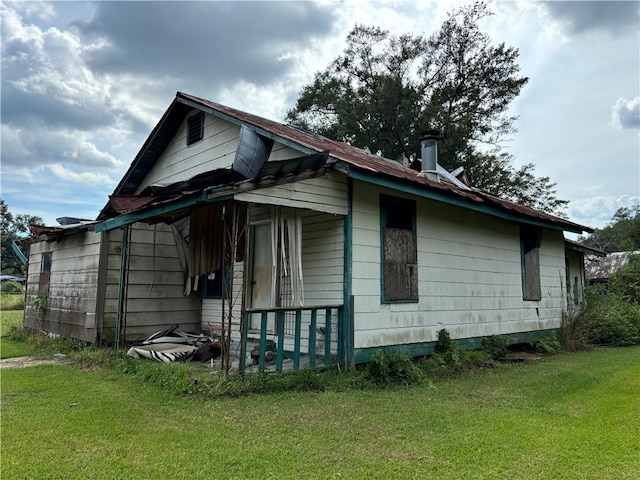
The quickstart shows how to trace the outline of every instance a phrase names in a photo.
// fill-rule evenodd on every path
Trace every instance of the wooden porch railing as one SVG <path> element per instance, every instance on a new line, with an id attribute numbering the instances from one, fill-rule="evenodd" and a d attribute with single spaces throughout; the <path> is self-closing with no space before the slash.
<path id="1" fill-rule="evenodd" d="M 305 307 L 280 307 L 265 309 L 247 309 L 243 319 L 240 364 L 240 371 L 244 372 L 246 368 L 247 350 L 247 344 L 250 339 L 250 328 L 252 316 L 259 316 L 260 320 L 259 333 L 254 329 L 254 336 L 258 333 L 258 370 L 263 373 L 266 366 L 267 336 L 275 337 L 276 347 L 275 369 L 279 372 L 283 371 L 285 357 L 292 359 L 292 370 L 300 370 L 301 357 L 306 354 L 302 351 L 303 313 L 308 313 L 308 332 L 307 343 L 308 367 L 312 369 L 316 368 L 317 353 L 320 353 L 322 365 L 328 365 L 333 361 L 345 366 L 345 354 L 343 305 L 325 305 Z M 285 351 L 285 320 L 287 313 L 296 316 L 292 335 L 287 336 L 293 340 L 293 351 Z M 325 338 L 323 352 L 315 352 L 318 328 L 324 328 L 324 334 Z M 269 313 L 275 321 L 275 328 L 268 331 L 268 325 Z M 332 350 L 332 334 L 335 328 L 337 335 L 336 348 Z M 333 322 L 333 312 L 337 310 L 337 322 Z"/>

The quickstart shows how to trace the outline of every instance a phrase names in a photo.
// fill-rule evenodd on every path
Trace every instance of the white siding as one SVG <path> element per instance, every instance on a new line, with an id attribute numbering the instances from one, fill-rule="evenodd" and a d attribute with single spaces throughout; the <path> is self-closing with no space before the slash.
<path id="1" fill-rule="evenodd" d="M 34 243 L 30 247 L 27 288 L 27 305 L 25 309 L 25 326 L 53 333 L 70 336 L 91 342 L 96 340 L 96 299 L 98 288 L 98 282 L 101 235 L 93 232 L 84 232 L 75 235 L 71 235 L 57 242 L 46 242 Z M 40 292 L 39 285 L 42 257 L 44 252 L 50 252 L 52 257 L 50 278 L 48 291 Z M 38 293 L 48 296 L 48 307 L 46 312 L 41 312 L 32 307 Z"/>
<path id="2" fill-rule="evenodd" d="M 236 262 L 234 266 L 232 284 L 231 306 L 232 318 L 232 340 L 237 343 L 240 338 L 240 330 L 243 292 L 244 262 Z M 222 312 L 224 303 L 225 316 L 227 316 L 230 304 L 228 299 L 216 299 L 210 298 L 202 300 L 202 315 L 201 322 L 204 329 L 220 334 L 222 330 Z M 228 323 L 228 316 L 224 321 Z"/>
<path id="3" fill-rule="evenodd" d="M 343 304 L 344 242 L 343 228 L 344 222 L 343 217 L 312 212 L 305 212 L 303 219 L 302 250 L 302 258 L 304 289 L 304 300 L 305 306 Z"/>
<path id="4" fill-rule="evenodd" d="M 379 194 L 397 195 L 399 193 L 355 182 L 354 188 L 353 239 L 353 294 L 355 298 L 354 336 L 356 348 L 435 341 L 439 330 L 446 328 L 454 339 L 528 331 L 559 327 L 564 303 L 564 241 L 561 231 L 544 230 L 540 252 L 540 266 L 542 297 L 541 301 L 523 301 L 519 231 L 517 226 L 491 216 L 425 199 L 417 199 L 417 223 L 419 302 L 381 304 Z"/>
<path id="5" fill-rule="evenodd" d="M 267 188 L 262 188 L 248 192 L 234 195 L 236 200 L 251 203 L 285 206 L 297 208 L 304 208 L 321 212 L 342 215 L 346 215 L 348 207 L 347 180 L 345 176 L 340 174 L 330 173 L 324 176 L 275 186 Z"/>
<path id="6" fill-rule="evenodd" d="M 302 260 L 304 291 L 304 307 L 319 307 L 331 305 L 342 305 L 344 296 L 343 287 L 344 261 L 344 237 L 343 233 L 344 217 L 305 210 L 302 214 Z M 311 320 L 311 312 L 305 311 L 302 315 L 301 340 L 301 352 L 308 352 L 309 329 Z M 331 310 L 332 333 L 331 338 L 334 352 L 336 347 L 337 331 L 337 310 Z M 325 317 L 325 309 L 319 309 L 317 315 L 317 328 L 324 327 Z M 294 349 L 294 336 L 286 333 L 285 340 L 285 349 Z M 255 328 L 259 323 L 259 315 L 255 315 L 253 321 L 254 328 L 250 333 L 254 339 L 258 338 L 259 331 Z M 320 354 L 324 347 L 324 339 L 318 332 L 316 344 Z M 268 327 L 272 329 L 275 323 L 273 314 L 269 314 Z M 289 315 L 289 322 L 293 322 L 293 315 Z"/>
<path id="7" fill-rule="evenodd" d="M 241 128 L 211 115 L 205 115 L 204 135 L 202 140 L 191 145 L 186 145 L 187 118 L 194 112 L 190 112 L 180 126 L 172 141 L 161 155 L 138 189 L 138 193 L 149 185 L 157 183 L 168 183 L 188 179 L 205 172 L 220 168 L 226 168 L 231 166 L 234 158 Z"/>
<path id="8" fill-rule="evenodd" d="M 137 340 L 146 338 L 149 334 L 162 330 L 177 323 L 182 331 L 199 331 L 200 309 L 200 298 L 193 296 L 183 297 L 184 285 L 184 276 L 178 260 L 173 233 L 166 224 L 149 225 L 137 223 L 132 226 L 131 240 L 129 244 L 129 258 L 127 279 L 126 326 L 126 340 Z M 121 246 L 121 231 L 110 232 L 103 338 L 109 342 L 113 341 L 118 307 L 118 293 L 120 278 Z"/>
<path id="9" fill-rule="evenodd" d="M 567 260 L 568 272 L 568 277 L 566 286 L 567 306 L 568 309 L 572 309 L 577 308 L 584 299 L 585 289 L 586 288 L 585 281 L 583 254 L 574 250 L 566 249 L 565 252 Z"/>
<path id="10" fill-rule="evenodd" d="M 139 187 L 136 193 L 140 192 L 149 185 L 160 183 L 168 183 L 185 180 L 202 173 L 217 169 L 231 167 L 234 159 L 240 134 L 240 127 L 212 115 L 206 114 L 204 122 L 204 134 L 202 140 L 187 146 L 186 142 L 187 126 L 187 118 L 197 111 L 194 110 L 187 115 L 177 131 L 174 137 Z M 300 152 L 276 142 L 273 147 L 268 161 L 296 158 L 304 155 Z"/>

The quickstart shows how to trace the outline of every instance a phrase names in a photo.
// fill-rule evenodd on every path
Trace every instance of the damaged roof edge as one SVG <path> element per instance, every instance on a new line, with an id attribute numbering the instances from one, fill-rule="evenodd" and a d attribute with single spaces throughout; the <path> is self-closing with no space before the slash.
<path id="1" fill-rule="evenodd" d="M 136 156 L 129 169 L 114 191 L 114 195 L 133 194 L 142 180 L 170 139 L 189 109 L 194 108 L 225 120 L 235 125 L 244 126 L 264 137 L 269 138 L 307 155 L 325 151 L 329 151 L 329 161 L 337 171 L 341 171 L 351 177 L 397 190 L 410 192 L 421 197 L 430 198 L 511 221 L 577 233 L 592 232 L 591 228 L 512 202 L 473 190 L 463 189 L 455 185 L 435 183 L 416 177 L 413 172 L 387 159 L 375 156 L 347 144 L 302 131 L 293 127 L 178 91 L 173 101 L 151 133 Z M 119 217 L 108 220 L 109 202 L 97 217 L 108 225 L 116 224 Z M 98 227 L 103 230 L 118 227 Z M 161 208 L 174 208 L 168 204 Z"/>
<path id="2" fill-rule="evenodd" d="M 155 157 L 152 153 L 148 153 L 156 143 L 167 144 L 173 135 L 167 135 L 166 128 L 173 132 L 177 127 L 176 122 L 182 121 L 183 114 L 180 110 L 185 108 L 175 98 L 170 105 L 165 111 L 159 122 L 153 128 L 131 163 L 128 169 L 112 193 L 116 195 L 120 193 L 132 184 L 137 186 L 141 180 L 140 176 L 146 175 L 149 161 L 149 157 Z M 103 220 L 109 211 L 109 201 L 98 214 L 97 220 Z"/>
<path id="3" fill-rule="evenodd" d="M 124 227 L 139 221 L 143 221 L 161 214 L 173 212 L 199 204 L 214 203 L 231 199 L 234 195 L 223 195 L 211 198 L 207 195 L 207 190 L 203 190 L 196 195 L 177 202 L 148 208 L 126 214 L 121 215 L 98 224 L 94 227 L 96 232 L 102 232 Z"/>
<path id="4" fill-rule="evenodd" d="M 276 134 L 265 129 L 258 125 L 241 120 L 233 116 L 214 108 L 199 101 L 188 98 L 186 94 L 178 92 L 176 96 L 176 101 L 190 107 L 198 109 L 237 126 L 243 126 L 266 138 L 277 141 L 286 146 L 305 154 L 313 154 L 318 153 L 318 150 L 307 147 L 289 139 L 284 136 Z"/>
<path id="5" fill-rule="evenodd" d="M 347 170 L 347 175 L 351 178 L 391 189 L 403 191 L 417 196 L 434 200 L 497 217 L 508 221 L 575 233 L 579 233 L 592 231 L 590 228 L 560 219 L 556 222 L 533 218 L 520 213 L 512 213 L 492 207 L 483 202 L 479 203 L 466 201 L 459 197 L 424 188 L 418 185 L 389 178 L 363 171 L 341 162 L 338 166 L 341 170 Z"/>

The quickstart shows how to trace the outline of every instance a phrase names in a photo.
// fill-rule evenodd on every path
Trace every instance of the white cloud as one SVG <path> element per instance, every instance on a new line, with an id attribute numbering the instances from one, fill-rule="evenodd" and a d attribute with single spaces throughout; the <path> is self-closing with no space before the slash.
<path id="1" fill-rule="evenodd" d="M 640 96 L 630 100 L 625 98 L 619 98 L 612 108 L 612 124 L 624 129 L 640 129 Z"/>
<path id="2" fill-rule="evenodd" d="M 74 171 L 62 165 L 54 164 L 47 167 L 54 175 L 60 179 L 83 184 L 93 185 L 114 184 L 115 182 L 105 174 L 93 172 L 81 171 L 80 172 Z"/>
<path id="3" fill-rule="evenodd" d="M 36 215 L 39 212 L 23 206 L 31 198 L 36 209 L 43 209 L 41 198 L 49 198 L 48 211 L 87 217 L 87 213 L 68 211 L 69 207 L 99 212 L 110 191 L 179 90 L 280 121 L 296 100 L 300 89 L 344 50 L 346 35 L 356 23 L 379 26 L 396 34 L 429 35 L 437 30 L 451 10 L 470 3 L 465 0 L 421 2 L 385 1 L 261 2 L 192 2 L 188 6 L 175 2 L 2 2 L 2 190 L 21 203 L 12 207 Z M 569 212 L 573 220 L 596 227 L 607 222 L 616 209 L 640 195 L 638 137 L 619 127 L 638 125 L 640 53 L 638 42 L 637 2 L 617 3 L 606 11 L 602 2 L 519 2 L 488 0 L 495 15 L 483 21 L 483 28 L 496 43 L 504 42 L 521 50 L 517 62 L 530 81 L 513 105 L 512 113 L 520 116 L 510 150 L 520 163 L 535 162 L 536 172 L 558 183 L 559 196 L 571 200 Z"/>
<path id="4" fill-rule="evenodd" d="M 617 210 L 623 207 L 631 207 L 640 205 L 640 195 L 633 196 L 627 195 L 615 196 L 599 195 L 585 198 L 575 199 L 570 205 L 568 211 L 571 218 L 580 223 L 587 222 L 588 226 L 596 228 L 601 228 L 609 222 Z"/>
<path id="5" fill-rule="evenodd" d="M 52 163 L 68 163 L 83 167 L 89 167 L 107 170 L 118 168 L 122 164 L 112 154 L 98 149 L 94 143 L 96 136 L 88 132 L 81 132 L 70 130 L 50 130 L 45 127 L 37 129 L 27 129 L 4 124 L 2 128 L 2 159 L 3 167 L 8 170 L 37 169 Z M 104 136 L 108 136 L 108 132 L 103 132 Z"/>
<path id="6" fill-rule="evenodd" d="M 108 169 L 117 168 L 120 164 L 113 155 L 141 127 L 122 105 L 112 100 L 112 83 L 103 77 L 94 74 L 82 58 L 83 51 L 96 48 L 96 42 L 83 43 L 79 36 L 68 30 L 34 25 L 21 17 L 15 4 L 3 4 L 2 59 L 2 133 L 2 163 L 6 168 L 25 169 L 36 169 L 52 163 L 74 163 Z"/>

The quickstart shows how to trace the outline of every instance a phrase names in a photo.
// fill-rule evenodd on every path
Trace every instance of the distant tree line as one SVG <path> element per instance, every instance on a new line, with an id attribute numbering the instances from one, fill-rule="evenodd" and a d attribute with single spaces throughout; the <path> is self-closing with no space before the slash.
<path id="1" fill-rule="evenodd" d="M 12 248 L 11 243 L 29 233 L 29 224 L 42 224 L 43 220 L 39 217 L 25 214 L 19 214 L 14 216 L 9 210 L 7 205 L 4 200 L 0 198 L 0 228 L 1 244 L 0 261 L 1 273 L 5 275 L 15 275 L 22 276 L 26 274 L 26 269 Z"/>
<path id="2" fill-rule="evenodd" d="M 632 207 L 623 207 L 617 210 L 608 224 L 601 229 L 596 229 L 591 235 L 580 237 L 578 241 L 588 246 L 607 252 L 632 251 L 640 250 L 640 205 L 636 205 Z"/>

